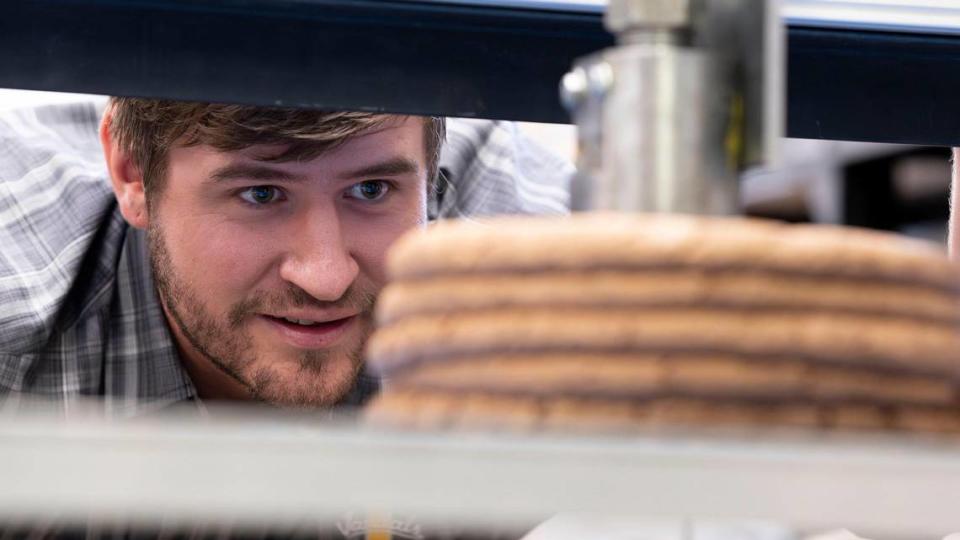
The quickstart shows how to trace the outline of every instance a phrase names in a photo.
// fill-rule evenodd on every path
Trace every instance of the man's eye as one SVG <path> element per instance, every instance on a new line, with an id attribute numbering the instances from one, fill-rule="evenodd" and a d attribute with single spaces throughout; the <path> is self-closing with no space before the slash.
<path id="1" fill-rule="evenodd" d="M 270 186 L 255 186 L 242 191 L 240 195 L 242 199 L 249 203 L 257 205 L 264 205 L 270 203 L 279 198 L 279 191 L 277 188 Z"/>
<path id="2" fill-rule="evenodd" d="M 357 183 L 349 188 L 349 197 L 365 201 L 376 201 L 382 199 L 389 190 L 390 186 L 385 181 L 375 180 Z"/>

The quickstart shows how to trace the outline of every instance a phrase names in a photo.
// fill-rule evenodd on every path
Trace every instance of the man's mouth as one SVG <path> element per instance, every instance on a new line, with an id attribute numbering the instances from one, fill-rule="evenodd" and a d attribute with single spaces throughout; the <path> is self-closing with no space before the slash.
<path id="1" fill-rule="evenodd" d="M 298 319 L 286 317 L 271 317 L 280 322 L 284 322 L 300 326 L 314 326 L 321 325 L 338 324 L 345 319 L 340 319 L 333 321 L 327 321 L 321 322 L 303 319 Z"/>
<path id="2" fill-rule="evenodd" d="M 283 340 L 297 348 L 306 348 L 313 349 L 331 347 L 347 329 L 355 322 L 356 316 L 350 316 L 333 320 L 319 321 L 289 317 L 280 317 L 261 314 L 260 318 L 268 323 L 272 330 L 278 334 Z"/>

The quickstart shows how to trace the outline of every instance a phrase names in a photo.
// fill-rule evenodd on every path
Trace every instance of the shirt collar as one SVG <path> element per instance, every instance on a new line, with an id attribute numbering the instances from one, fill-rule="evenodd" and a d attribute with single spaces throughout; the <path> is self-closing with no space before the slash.
<path id="1" fill-rule="evenodd" d="M 116 288 L 111 307 L 112 315 L 111 330 L 114 335 L 106 352 L 104 382 L 108 406 L 124 416 L 144 414 L 180 402 L 197 398 L 196 389 L 182 365 L 155 287 L 145 232 L 128 226 L 117 267 Z"/>

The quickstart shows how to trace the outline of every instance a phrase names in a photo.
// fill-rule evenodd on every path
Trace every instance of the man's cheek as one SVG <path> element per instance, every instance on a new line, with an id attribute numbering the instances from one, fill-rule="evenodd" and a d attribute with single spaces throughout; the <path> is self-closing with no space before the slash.
<path id="1" fill-rule="evenodd" d="M 269 273 L 270 253 L 249 235 L 235 234 L 217 234 L 196 234 L 192 242 L 183 247 L 190 250 L 189 263 L 189 273 L 198 287 L 198 294 L 224 295 L 236 300 L 246 298 L 257 286 L 257 281 Z"/>
<path id="2" fill-rule="evenodd" d="M 346 242 L 350 246 L 354 256 L 360 259 L 371 269 L 379 269 L 385 266 L 388 251 L 395 241 L 407 231 L 416 226 L 416 219 L 405 213 L 404 215 L 392 215 L 371 219 L 354 219 L 343 224 L 343 232 Z"/>
<path id="3" fill-rule="evenodd" d="M 212 225 L 196 227 L 193 237 L 193 248 L 202 259 L 210 259 L 211 263 L 227 268 L 243 265 L 253 265 L 262 264 L 278 251 L 282 249 L 281 242 L 284 235 L 274 234 L 266 227 L 256 227 L 226 222 Z"/>
<path id="4" fill-rule="evenodd" d="M 389 251 L 401 234 L 392 234 L 381 237 L 374 248 L 369 251 L 367 267 L 369 274 L 377 289 L 377 293 L 385 285 L 388 279 L 387 264 Z"/>

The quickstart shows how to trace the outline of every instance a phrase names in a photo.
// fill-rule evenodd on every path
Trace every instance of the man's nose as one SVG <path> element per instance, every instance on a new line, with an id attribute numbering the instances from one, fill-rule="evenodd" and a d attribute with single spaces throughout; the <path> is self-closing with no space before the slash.
<path id="1" fill-rule="evenodd" d="M 359 274 L 359 267 L 351 252 L 349 243 L 344 236 L 342 226 L 335 210 L 325 209 L 324 211 L 312 212 L 302 217 L 290 231 L 292 237 L 285 240 L 289 250 L 280 267 L 280 275 L 282 279 L 302 289 L 318 300 L 331 302 L 340 299 Z"/>

